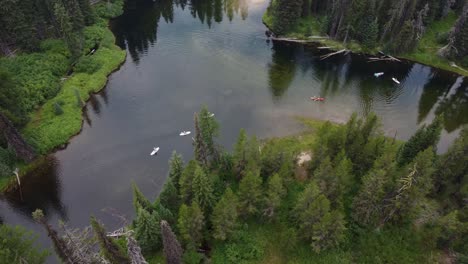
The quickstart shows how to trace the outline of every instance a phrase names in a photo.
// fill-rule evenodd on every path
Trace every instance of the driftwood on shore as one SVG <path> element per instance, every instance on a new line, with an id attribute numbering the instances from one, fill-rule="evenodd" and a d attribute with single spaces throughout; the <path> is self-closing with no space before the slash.
<path id="1" fill-rule="evenodd" d="M 320 60 L 323 60 L 339 54 L 345 53 L 345 54 L 349 53 L 349 50 L 345 49 L 344 49 L 334 52 L 326 54 L 320 57 Z"/>
<path id="2" fill-rule="evenodd" d="M 318 41 L 316 40 L 323 39 L 328 39 L 328 37 L 318 36 L 311 36 L 307 38 L 309 39 L 286 38 L 287 37 L 272 37 L 270 38 L 274 41 L 288 42 L 297 43 L 314 43 Z"/>
<path id="3" fill-rule="evenodd" d="M 368 60 L 368 62 L 387 61 L 400 62 L 402 61 L 394 57 L 389 55 L 384 55 L 386 56 L 378 57 L 370 57 Z"/>

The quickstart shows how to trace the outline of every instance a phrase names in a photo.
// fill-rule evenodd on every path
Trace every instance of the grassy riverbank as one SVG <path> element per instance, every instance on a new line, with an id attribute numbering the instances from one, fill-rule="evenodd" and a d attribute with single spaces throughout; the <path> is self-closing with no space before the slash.
<path id="1" fill-rule="evenodd" d="M 468 69 L 460 68 L 462 63 L 457 63 L 457 67 L 452 66 L 452 62 L 437 55 L 437 51 L 445 45 L 439 43 L 437 39 L 439 35 L 445 32 L 449 32 L 458 17 L 454 13 L 450 13 L 447 17 L 439 21 L 435 21 L 427 28 L 418 45 L 413 52 L 402 54 L 394 57 L 402 58 L 426 65 L 457 73 L 464 76 L 468 76 Z M 331 50 L 336 50 L 347 49 L 353 52 L 373 55 L 377 55 L 378 51 L 383 49 L 383 47 L 377 47 L 370 49 L 363 46 L 355 41 L 351 41 L 346 44 L 342 42 L 330 39 L 322 35 L 321 30 L 323 18 L 319 17 L 310 16 L 305 18 L 300 18 L 296 24 L 284 37 L 294 39 L 310 41 L 312 43 L 318 43 L 324 46 L 330 47 Z M 267 10 L 263 16 L 263 23 L 271 30 L 275 17 Z"/>
<path id="2" fill-rule="evenodd" d="M 18 54 L 14 57 L 0 58 L 0 65 L 12 73 L 14 82 L 23 90 L 25 97 L 20 99 L 23 107 L 29 114 L 28 121 L 21 130 L 26 141 L 32 145 L 38 154 L 44 155 L 66 144 L 70 138 L 80 132 L 83 120 L 82 113 L 83 108 L 91 93 L 95 93 L 104 88 L 107 82 L 107 77 L 124 62 L 126 53 L 115 45 L 115 38 L 108 27 L 108 20 L 123 13 L 123 0 L 118 0 L 111 3 L 99 3 L 93 7 L 97 22 L 84 28 L 82 32 L 83 38 L 83 49 L 81 58 L 73 60 L 64 40 L 50 39 L 43 41 L 38 52 Z M 14 176 L 0 177 L 0 190 L 4 190 L 14 179 Z M 18 167 L 23 168 L 22 172 L 28 170 L 20 162 L 10 168 Z M 21 120 L 13 120 L 21 124 Z M 89 52 L 96 48 L 94 53 Z M 66 75 L 70 71 L 72 75 Z"/>

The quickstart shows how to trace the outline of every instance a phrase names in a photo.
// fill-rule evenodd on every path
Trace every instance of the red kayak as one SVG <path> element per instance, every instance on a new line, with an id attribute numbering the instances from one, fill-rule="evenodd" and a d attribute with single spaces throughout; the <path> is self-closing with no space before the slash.
<path id="1" fill-rule="evenodd" d="M 313 101 L 319 101 L 320 102 L 325 101 L 325 98 L 321 97 L 317 97 L 313 96 L 315 97 L 311 97 L 309 98 Z"/>

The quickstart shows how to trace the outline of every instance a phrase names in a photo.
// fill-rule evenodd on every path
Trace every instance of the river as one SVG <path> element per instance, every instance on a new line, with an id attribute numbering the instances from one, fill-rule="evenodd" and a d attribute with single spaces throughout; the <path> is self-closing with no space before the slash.
<path id="1" fill-rule="evenodd" d="M 261 19 L 269 0 L 180 0 L 128 1 L 124 15 L 110 23 L 118 43 L 128 54 L 126 61 L 119 70 L 110 76 L 108 86 L 101 92 L 92 96 L 86 108 L 82 133 L 72 139 L 67 148 L 50 155 L 40 168 L 23 179 L 23 202 L 18 193 L 9 194 L 0 201 L 0 219 L 7 223 L 23 225 L 40 233 L 40 242 L 50 245 L 43 231 L 30 217 L 34 208 L 42 208 L 53 225 L 63 218 L 72 226 L 81 227 L 88 225 L 90 214 L 99 217 L 110 230 L 121 226 L 119 219 L 102 210 L 107 208 L 133 218 L 131 183 L 135 182 L 150 199 L 154 199 L 161 189 L 168 171 L 168 160 L 173 150 L 182 154 L 186 161 L 192 157 L 191 137 L 178 137 L 181 130 L 192 130 L 193 114 L 205 103 L 215 115 L 222 127 L 219 142 L 228 149 L 233 145 L 240 127 L 263 138 L 298 133 L 302 128 L 293 117 L 300 116 L 343 122 L 354 112 L 364 115 L 373 111 L 381 117 L 384 130 L 388 135 L 406 139 L 421 125 L 431 121 L 436 114 L 445 113 L 444 130 L 438 151 L 444 151 L 457 135 L 463 124 L 468 123 L 468 78 L 410 62 L 396 63 L 368 63 L 364 55 L 339 55 L 323 61 L 318 58 L 325 53 L 311 46 L 268 42 Z M 325 96 L 325 102 L 311 102 L 310 96 Z M 160 153 L 152 158 L 149 154 L 154 146 L 160 146 Z M 380 79 L 373 76 L 375 72 L 386 72 Z M 392 76 L 401 81 L 401 85 L 394 84 Z"/>

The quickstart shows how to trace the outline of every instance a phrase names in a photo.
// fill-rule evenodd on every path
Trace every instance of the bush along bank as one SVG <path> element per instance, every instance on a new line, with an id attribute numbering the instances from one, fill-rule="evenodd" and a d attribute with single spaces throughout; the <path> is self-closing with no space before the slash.
<path id="1" fill-rule="evenodd" d="M 384 1 L 366 0 L 340 1 L 333 5 L 325 1 L 295 0 L 291 1 L 281 0 L 273 0 L 263 17 L 264 24 L 278 37 L 282 37 L 293 40 L 304 40 L 308 42 L 317 42 L 333 50 L 339 50 L 346 49 L 354 52 L 375 55 L 380 51 L 420 63 L 468 76 L 468 37 L 468 4 L 461 1 L 413 1 Z"/>
<path id="2" fill-rule="evenodd" d="M 77 34 L 80 44 L 79 56 L 74 56 L 68 43 L 66 38 L 54 39 L 48 39 L 41 41 L 38 48 L 32 53 L 22 52 L 13 56 L 0 58 L 0 80 L 5 81 L 0 83 L 0 109 L 20 131 L 24 138 L 35 150 L 39 155 L 43 155 L 67 143 L 69 139 L 81 131 L 82 121 L 82 110 L 91 93 L 95 93 L 105 87 L 108 75 L 120 67 L 125 60 L 126 53 L 115 45 L 115 39 L 108 26 L 108 20 L 123 13 L 123 0 L 116 0 L 104 3 L 100 3 L 92 7 L 93 23 L 80 29 Z M 0 137 L 0 148 L 2 155 L 0 155 L 0 190 L 5 189 L 9 182 L 13 182 L 12 172 L 16 166 L 27 170 L 28 165 L 16 160 L 12 152 L 6 149 L 8 143 Z"/>

